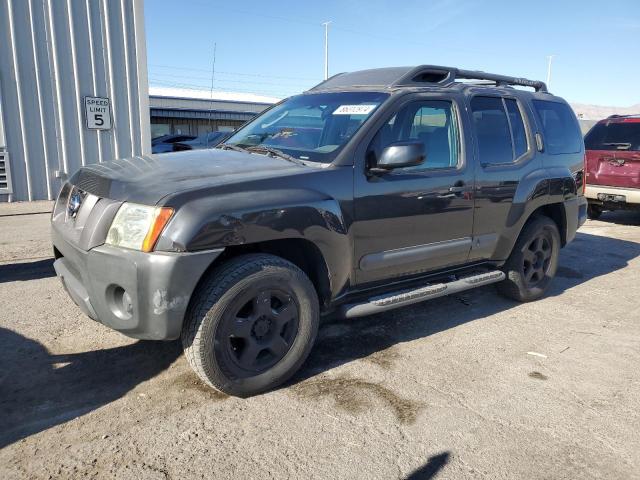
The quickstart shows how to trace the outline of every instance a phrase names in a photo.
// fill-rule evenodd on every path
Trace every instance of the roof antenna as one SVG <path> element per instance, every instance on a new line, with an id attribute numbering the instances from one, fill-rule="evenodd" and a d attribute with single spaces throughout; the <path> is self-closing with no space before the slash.
<path id="1" fill-rule="evenodd" d="M 210 95 L 209 118 L 209 131 L 213 131 L 212 123 L 213 105 L 213 97 L 214 83 L 215 69 L 216 53 L 217 43 L 214 42 L 213 51 L 212 67 L 211 82 Z"/>

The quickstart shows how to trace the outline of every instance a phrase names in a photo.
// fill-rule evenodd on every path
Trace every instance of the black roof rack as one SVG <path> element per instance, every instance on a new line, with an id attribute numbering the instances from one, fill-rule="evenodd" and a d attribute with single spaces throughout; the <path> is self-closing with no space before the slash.
<path id="1" fill-rule="evenodd" d="M 415 67 L 397 67 L 374 69 L 337 74 L 315 86 L 310 90 L 323 90 L 333 88 L 356 86 L 408 87 L 423 86 L 427 85 L 448 86 L 459 80 L 477 80 L 494 82 L 496 86 L 522 86 L 534 88 L 538 92 L 548 92 L 545 82 L 478 71 L 465 70 L 451 67 L 428 65 L 422 65 Z"/>

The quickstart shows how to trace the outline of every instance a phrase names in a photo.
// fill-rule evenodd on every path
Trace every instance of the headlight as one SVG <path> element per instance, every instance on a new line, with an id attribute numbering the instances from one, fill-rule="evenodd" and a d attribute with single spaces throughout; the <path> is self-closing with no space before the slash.
<path id="1" fill-rule="evenodd" d="M 112 223 L 107 235 L 106 244 L 148 252 L 152 251 L 160 234 L 171 217 L 174 209 L 166 207 L 155 207 L 142 205 L 131 203 L 124 203 L 119 209 Z"/>

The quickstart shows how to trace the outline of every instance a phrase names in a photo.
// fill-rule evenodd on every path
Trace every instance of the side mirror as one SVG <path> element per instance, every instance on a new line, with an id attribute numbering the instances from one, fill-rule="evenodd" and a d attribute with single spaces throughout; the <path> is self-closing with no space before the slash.
<path id="1" fill-rule="evenodd" d="M 415 166 L 422 164 L 426 158 L 426 149 L 424 143 L 419 141 L 408 141 L 404 142 L 396 142 L 384 148 L 381 153 L 379 158 L 376 163 L 370 170 L 374 172 L 384 172 L 394 169 Z"/>

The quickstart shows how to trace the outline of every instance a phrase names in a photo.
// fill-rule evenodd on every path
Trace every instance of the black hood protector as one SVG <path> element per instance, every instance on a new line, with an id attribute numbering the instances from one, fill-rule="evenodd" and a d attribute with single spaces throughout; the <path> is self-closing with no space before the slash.
<path id="1" fill-rule="evenodd" d="M 153 205 L 169 194 L 225 184 L 245 182 L 297 172 L 307 167 L 301 166 L 280 158 L 273 158 L 269 156 L 216 149 L 161 154 L 120 159 L 83 167 L 71 177 L 70 182 L 82 190 L 103 198 Z"/>

